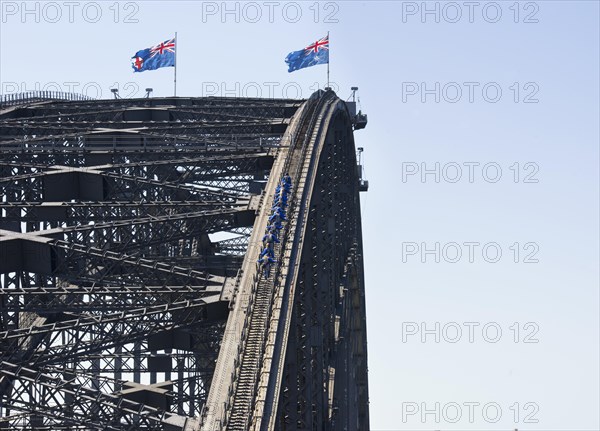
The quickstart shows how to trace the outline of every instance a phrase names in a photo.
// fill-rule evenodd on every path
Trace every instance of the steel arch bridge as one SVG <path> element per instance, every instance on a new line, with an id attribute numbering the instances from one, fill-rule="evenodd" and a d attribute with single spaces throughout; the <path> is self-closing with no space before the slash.
<path id="1" fill-rule="evenodd" d="M 331 90 L 314 93 L 308 100 L 232 98 L 156 98 L 96 101 L 31 98 L 0 107 L 0 430 L 369 430 L 366 329 L 358 173 L 353 134 L 356 116 Z M 286 172 L 293 178 L 286 215 L 274 248 L 275 262 L 268 278 L 257 264 L 278 184 Z"/>

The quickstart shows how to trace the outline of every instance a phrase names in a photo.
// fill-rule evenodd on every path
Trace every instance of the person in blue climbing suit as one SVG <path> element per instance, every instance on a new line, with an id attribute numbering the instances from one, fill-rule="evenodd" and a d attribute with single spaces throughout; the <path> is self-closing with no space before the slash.
<path id="1" fill-rule="evenodd" d="M 283 180 L 282 179 L 281 188 L 281 192 L 287 194 L 289 194 L 291 191 L 291 185 L 288 184 L 283 182 Z"/>
<path id="2" fill-rule="evenodd" d="M 291 185 L 292 184 L 288 183 L 282 179 L 278 185 L 276 187 L 275 193 L 277 195 L 281 193 L 288 194 L 291 190 Z"/>
<path id="3" fill-rule="evenodd" d="M 276 225 L 281 223 L 281 221 L 286 221 L 285 214 L 280 211 L 275 210 L 273 214 L 268 218 L 269 223 L 274 224 Z"/>
<path id="4" fill-rule="evenodd" d="M 284 212 L 283 214 L 285 217 L 285 209 L 287 206 L 287 201 L 275 200 L 271 208 L 272 211 L 280 211 L 280 210 Z"/>
<path id="5" fill-rule="evenodd" d="M 283 182 L 289 186 L 291 189 L 292 181 L 290 175 L 287 173 L 285 173 L 283 178 Z"/>
<path id="6" fill-rule="evenodd" d="M 292 184 L 291 179 L 291 177 L 287 174 L 285 174 L 280 183 L 282 189 L 288 192 L 291 191 Z"/>
<path id="7" fill-rule="evenodd" d="M 277 224 L 272 224 L 268 225 L 266 229 L 268 233 L 273 233 L 277 234 L 278 232 L 278 230 L 282 229 L 282 227 L 281 223 L 275 223 Z"/>
<path id="8" fill-rule="evenodd" d="M 272 233 L 278 234 L 278 231 L 282 229 L 282 225 L 281 223 L 277 223 L 275 224 L 271 224 L 267 225 L 267 229 L 266 227 L 267 232 Z"/>
<path id="9" fill-rule="evenodd" d="M 273 209 L 276 207 L 281 206 L 279 207 L 285 208 L 287 205 L 287 194 L 284 194 L 280 196 L 279 195 L 275 195 L 273 207 Z"/>
<path id="10" fill-rule="evenodd" d="M 269 247 L 266 247 L 261 251 L 260 258 L 264 257 L 265 255 L 270 257 L 274 258 L 274 249 Z"/>
<path id="11" fill-rule="evenodd" d="M 280 206 L 273 206 L 272 209 L 273 213 L 279 213 L 284 221 L 285 219 L 285 210 Z"/>
<path id="12" fill-rule="evenodd" d="M 264 245 L 268 248 L 269 248 L 273 249 L 275 243 L 279 243 L 280 242 L 276 234 L 277 233 L 270 232 L 265 235 L 264 236 L 262 240 Z"/>
<path id="13" fill-rule="evenodd" d="M 258 261 L 261 267 L 265 278 L 269 278 L 270 275 L 271 265 L 277 261 L 273 258 L 268 256 L 269 255 L 263 255 Z"/>
<path id="14" fill-rule="evenodd" d="M 284 201 L 287 202 L 288 198 L 288 192 L 284 190 L 280 190 L 282 191 L 276 191 L 275 195 L 274 196 L 274 202 Z"/>
<path id="15" fill-rule="evenodd" d="M 270 216 L 268 222 L 274 224 L 281 224 L 282 220 L 283 221 L 279 213 L 274 213 L 274 214 Z"/>

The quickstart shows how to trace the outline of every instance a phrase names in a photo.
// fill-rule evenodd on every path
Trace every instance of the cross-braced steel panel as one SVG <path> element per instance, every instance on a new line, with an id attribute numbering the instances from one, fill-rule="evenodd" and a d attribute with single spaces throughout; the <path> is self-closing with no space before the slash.
<path id="1" fill-rule="evenodd" d="M 200 414 L 206 399 L 228 311 L 230 293 L 247 248 L 257 204 L 290 118 L 301 103 L 293 100 L 194 98 L 94 101 L 44 101 L 7 107 L 0 112 L 0 419 L 0 429 L 180 429 Z"/>

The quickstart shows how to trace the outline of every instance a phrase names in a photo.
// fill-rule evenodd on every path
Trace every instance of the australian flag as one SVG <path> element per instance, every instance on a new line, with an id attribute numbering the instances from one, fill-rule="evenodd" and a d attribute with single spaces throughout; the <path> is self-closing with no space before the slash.
<path id="1" fill-rule="evenodd" d="M 328 35 L 301 50 L 289 53 L 285 60 L 288 65 L 288 72 L 292 72 L 304 68 L 320 64 L 325 64 L 329 63 L 329 37 Z"/>
<path id="2" fill-rule="evenodd" d="M 150 48 L 144 49 L 137 52 L 131 59 L 134 72 L 142 72 L 148 70 L 154 70 L 163 67 L 175 66 L 175 39 L 173 38 Z"/>

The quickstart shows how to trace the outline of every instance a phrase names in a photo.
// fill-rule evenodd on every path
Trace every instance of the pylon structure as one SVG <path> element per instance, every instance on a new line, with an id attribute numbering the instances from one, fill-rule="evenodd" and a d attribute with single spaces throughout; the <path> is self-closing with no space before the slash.
<path id="1" fill-rule="evenodd" d="M 351 102 L 343 102 L 330 90 L 317 92 L 306 100 L 234 98 L 161 98 L 92 100 L 70 96 L 67 101 L 41 94 L 0 100 L 0 430 L 367 430 L 369 426 L 365 306 L 359 193 L 362 189 L 353 137 L 358 122 Z M 277 229 L 270 272 L 258 262 L 284 174 L 290 177 L 284 214 Z"/>

